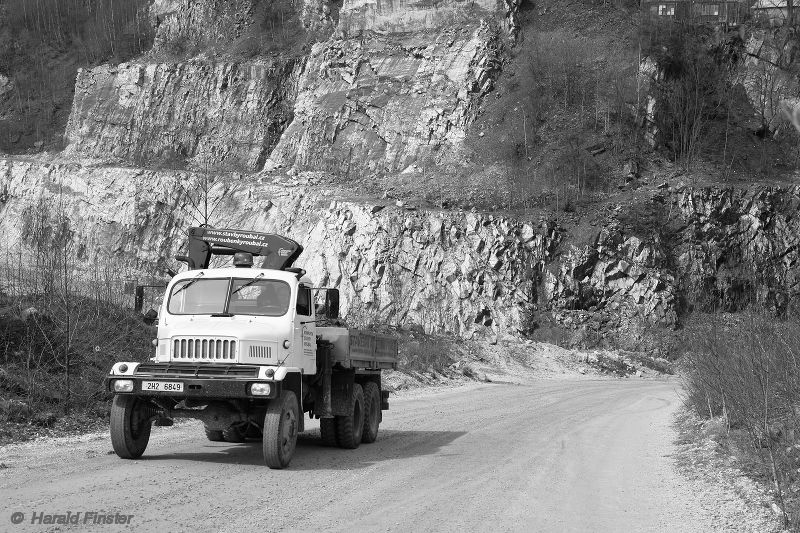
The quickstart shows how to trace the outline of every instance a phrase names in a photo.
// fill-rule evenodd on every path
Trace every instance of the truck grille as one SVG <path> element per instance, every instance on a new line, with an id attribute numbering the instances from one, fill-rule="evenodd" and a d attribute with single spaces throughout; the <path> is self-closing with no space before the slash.
<path id="1" fill-rule="evenodd" d="M 176 364 L 160 364 L 142 363 L 136 368 L 135 375 L 150 375 L 162 377 L 223 377 L 227 376 L 246 377 L 258 377 L 259 367 L 255 366 L 235 365 L 198 365 Z"/>
<path id="2" fill-rule="evenodd" d="M 215 338 L 174 338 L 172 344 L 172 359 L 183 361 L 234 361 L 236 357 L 237 342 L 235 340 Z"/>
<path id="3" fill-rule="evenodd" d="M 264 345 L 251 345 L 249 348 L 249 357 L 253 358 L 272 359 L 272 347 Z"/>

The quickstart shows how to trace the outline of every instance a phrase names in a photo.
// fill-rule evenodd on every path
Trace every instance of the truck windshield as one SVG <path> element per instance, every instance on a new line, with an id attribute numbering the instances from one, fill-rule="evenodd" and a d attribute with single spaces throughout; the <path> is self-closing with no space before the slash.
<path id="1" fill-rule="evenodd" d="M 168 304 L 168 313 L 175 315 L 204 314 L 222 314 L 268 316 L 283 316 L 289 309 L 291 290 L 289 284 L 283 281 L 273 280 L 234 279 L 226 278 L 209 279 L 183 280 L 173 285 Z"/>

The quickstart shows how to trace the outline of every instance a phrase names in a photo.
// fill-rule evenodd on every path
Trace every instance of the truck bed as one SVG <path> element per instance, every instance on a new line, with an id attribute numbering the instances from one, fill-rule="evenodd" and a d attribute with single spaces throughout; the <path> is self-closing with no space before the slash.
<path id="1" fill-rule="evenodd" d="M 346 368 L 375 369 L 396 369 L 398 362 L 398 341 L 391 337 L 361 330 L 341 327 L 317 327 L 316 332 L 324 340 L 331 342 L 334 346 L 333 353 L 334 361 Z"/>

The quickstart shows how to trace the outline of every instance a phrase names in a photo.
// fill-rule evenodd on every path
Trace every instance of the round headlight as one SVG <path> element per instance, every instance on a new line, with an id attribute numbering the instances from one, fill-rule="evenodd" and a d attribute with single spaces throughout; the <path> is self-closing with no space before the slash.
<path id="1" fill-rule="evenodd" d="M 274 376 L 275 372 L 276 371 L 272 368 L 267 368 L 264 373 L 267 378 L 271 378 Z"/>
<path id="2" fill-rule="evenodd" d="M 122 363 L 118 368 L 119 373 L 123 373 L 127 372 L 128 368 L 127 364 Z"/>
<path id="3" fill-rule="evenodd" d="M 290 341 L 287 339 L 288 340 L 284 340 L 283 345 L 284 349 L 289 349 L 291 345 Z"/>
<path id="4" fill-rule="evenodd" d="M 250 391 L 252 395 L 257 396 L 265 396 L 270 394 L 271 390 L 271 385 L 268 383 L 253 383 L 250 387 Z"/>

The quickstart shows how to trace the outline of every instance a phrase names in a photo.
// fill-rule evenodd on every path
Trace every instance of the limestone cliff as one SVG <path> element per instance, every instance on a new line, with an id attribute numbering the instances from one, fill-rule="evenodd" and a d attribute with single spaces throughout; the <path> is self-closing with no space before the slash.
<path id="1" fill-rule="evenodd" d="M 329 42 L 315 46 L 300 80 L 294 120 L 281 138 L 271 156 L 268 168 L 296 166 L 301 169 L 333 171 L 345 175 L 398 171 L 435 153 L 455 149 L 464 138 L 467 126 L 475 119 L 477 103 L 492 87 L 492 79 L 499 67 L 497 33 L 486 24 L 471 30 L 451 30 L 421 42 L 399 42 L 375 36 L 357 42 L 350 40 Z"/>
<path id="2" fill-rule="evenodd" d="M 310 35 L 298 53 L 261 54 L 243 61 L 216 44 L 245 40 L 275 15 L 256 0 L 217 1 L 155 0 L 150 11 L 157 31 L 152 53 L 115 67 L 107 65 L 80 72 L 67 132 L 68 149 L 48 160 L 0 159 L 0 235 L 9 250 L 28 252 L 37 215 L 51 210 L 63 217 L 79 264 L 108 264 L 129 277 L 163 276 L 185 244 L 185 228 L 202 223 L 286 234 L 307 248 L 301 263 L 317 282 L 341 288 L 345 313 L 352 322 L 417 326 L 465 337 L 541 334 L 555 327 L 563 343 L 648 348 L 650 332 L 675 328 L 692 308 L 733 310 L 754 301 L 771 306 L 778 314 L 787 312 L 797 284 L 800 190 L 796 187 L 735 189 L 648 186 L 632 204 L 599 218 L 579 236 L 555 214 L 530 217 L 399 207 L 392 202 L 359 199 L 354 192 L 305 184 L 279 185 L 285 174 L 313 176 L 322 171 L 341 177 L 397 173 L 433 161 L 457 161 L 465 138 L 503 68 L 504 50 L 517 39 L 519 2 L 482 0 L 469 4 L 447 0 L 432 3 L 310 0 L 292 6 L 299 30 Z M 208 221 L 196 209 L 201 192 L 214 208 Z M 175 60 L 176 45 L 203 48 L 203 52 Z"/>
<path id="3" fill-rule="evenodd" d="M 646 347 L 648 330 L 676 327 L 688 301 L 694 305 L 714 305 L 733 310 L 751 300 L 765 302 L 784 313 L 795 289 L 800 229 L 796 213 L 800 200 L 799 188 L 740 190 L 683 187 L 655 193 L 651 201 L 668 215 L 660 236 L 633 230 L 618 220 L 611 220 L 584 246 L 572 244 L 567 230 L 552 220 L 527 221 L 487 214 L 403 209 L 383 203 L 337 199 L 343 191 L 265 184 L 255 177 L 233 176 L 215 182 L 208 193 L 215 207 L 213 225 L 272 231 L 293 237 L 307 248 L 301 263 L 318 283 L 341 288 L 346 316 L 357 323 L 419 325 L 431 332 L 447 332 L 464 337 L 530 334 L 549 323 L 565 331 L 564 342 L 593 345 L 611 344 L 632 348 Z M 4 160 L 0 162 L 0 189 L 4 191 L 0 225 L 4 240 L 12 245 L 29 241 L 30 218 L 42 207 L 61 210 L 69 220 L 75 246 L 87 264 L 110 261 L 139 277 L 177 267 L 172 257 L 185 247 L 185 228 L 199 221 L 190 199 L 202 177 L 193 173 Z"/>
<path id="4" fill-rule="evenodd" d="M 261 167 L 293 114 L 291 103 L 294 98 L 296 73 L 301 64 L 282 60 L 263 60 L 249 63 L 216 63 L 201 61 L 182 63 L 126 63 L 116 67 L 104 66 L 79 72 L 74 103 L 67 128 L 68 154 L 114 162 L 142 165 L 255 170 Z"/>
<path id="5" fill-rule="evenodd" d="M 180 0 L 154 0 L 150 7 L 150 16 L 156 31 L 154 46 L 154 52 L 179 52 L 194 49 L 208 48 L 222 42 L 228 42 L 242 35 L 246 28 L 252 24 L 252 13 L 257 0 L 216 0 L 212 1 Z"/>
<path id="6" fill-rule="evenodd" d="M 399 171 L 418 160 L 458 148 L 501 67 L 502 40 L 513 33 L 517 4 L 502 5 L 493 0 L 469 3 L 446 1 L 431 5 L 408 2 L 392 3 L 347 1 L 342 4 L 310 1 L 291 5 L 301 25 L 276 29 L 271 19 L 284 11 L 268 11 L 256 0 L 189 2 L 185 0 L 156 0 L 150 10 L 156 29 L 154 51 L 139 60 L 116 67 L 102 66 L 79 73 L 75 101 L 66 132 L 69 154 L 117 164 L 164 165 L 251 171 L 294 166 L 303 169 L 326 170 L 349 175 Z M 234 58 L 221 43 L 236 47 L 239 39 L 255 38 L 287 40 L 287 33 L 306 33 L 307 55 L 280 51 L 243 62 Z M 180 62 L 162 62 L 172 53 L 187 54 L 187 49 L 208 51 Z"/>

